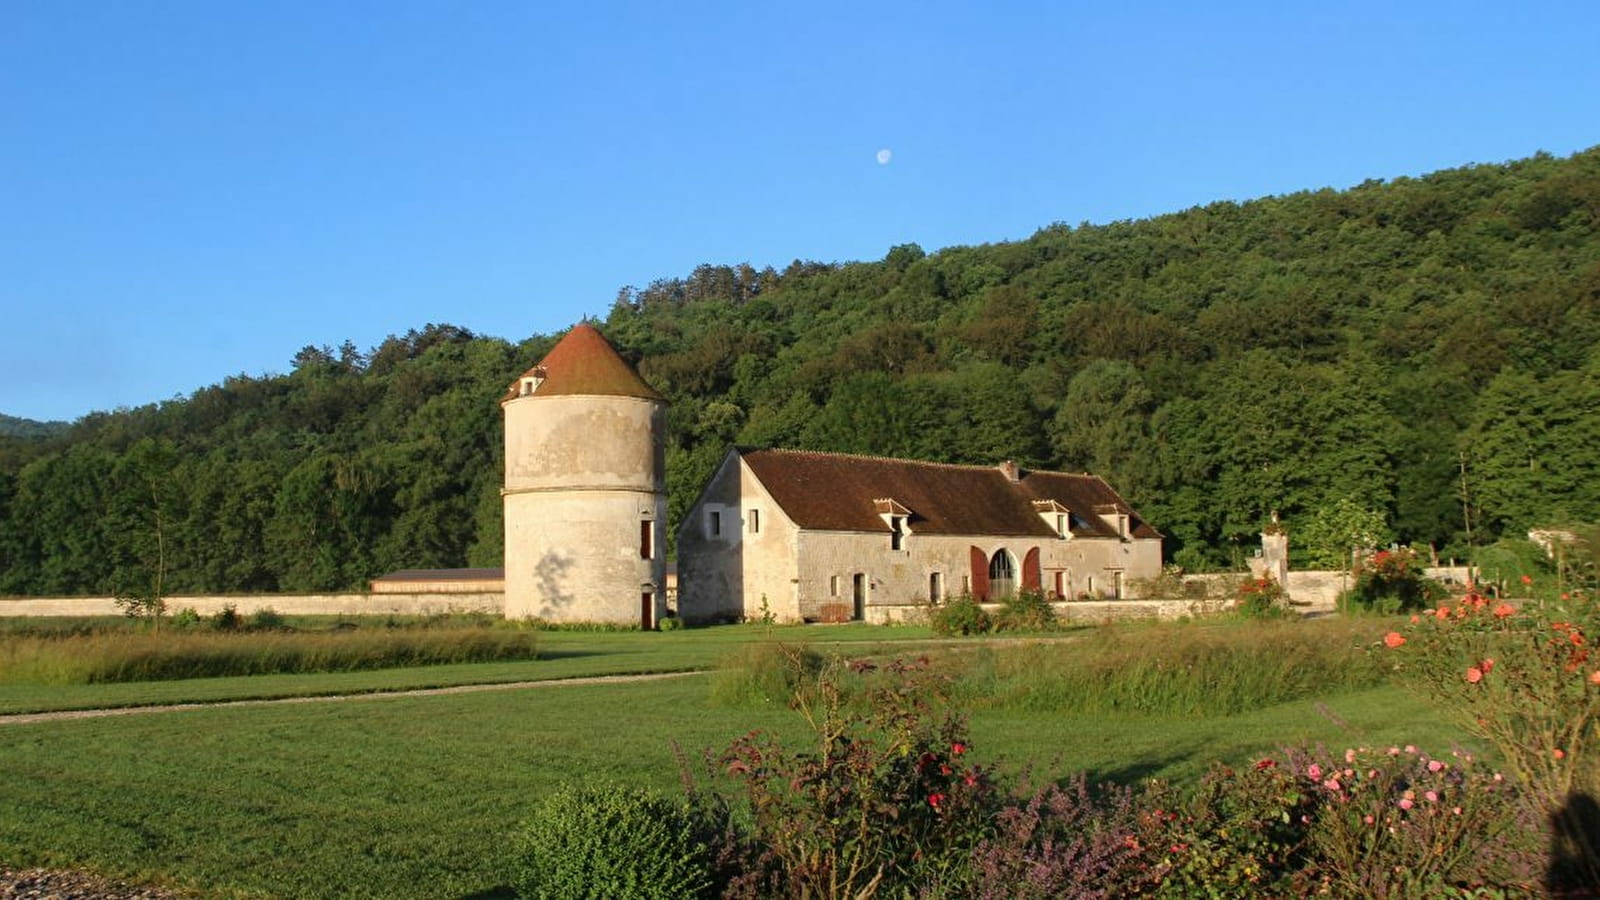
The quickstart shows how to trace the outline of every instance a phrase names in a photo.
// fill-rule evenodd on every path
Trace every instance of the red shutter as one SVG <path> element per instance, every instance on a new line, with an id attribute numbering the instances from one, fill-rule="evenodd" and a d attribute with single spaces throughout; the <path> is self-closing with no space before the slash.
<path id="1" fill-rule="evenodd" d="M 1022 590 L 1038 591 L 1042 589 L 1040 557 L 1040 551 L 1037 546 L 1028 550 L 1024 558 L 1022 576 Z"/>
<path id="2" fill-rule="evenodd" d="M 970 549 L 971 571 L 971 591 L 974 598 L 980 601 L 986 600 L 989 594 L 988 559 L 987 554 L 980 548 L 973 545 Z"/>

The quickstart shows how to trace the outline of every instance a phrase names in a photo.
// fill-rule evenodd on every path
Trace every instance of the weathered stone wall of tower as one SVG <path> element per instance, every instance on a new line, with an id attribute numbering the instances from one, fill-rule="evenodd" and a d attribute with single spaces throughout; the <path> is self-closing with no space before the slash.
<path id="1" fill-rule="evenodd" d="M 555 621 L 654 624 L 665 611 L 666 488 L 664 458 L 665 404 L 655 400 L 622 396 L 563 394 L 540 396 L 537 392 L 505 400 L 505 480 L 504 484 L 506 617 L 536 617 Z M 643 594 L 653 594 L 648 611 Z"/>

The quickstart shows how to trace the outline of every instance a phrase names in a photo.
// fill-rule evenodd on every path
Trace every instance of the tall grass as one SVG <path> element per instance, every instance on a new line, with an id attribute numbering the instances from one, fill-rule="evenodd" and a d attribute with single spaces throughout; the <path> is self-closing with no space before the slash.
<path id="1" fill-rule="evenodd" d="M 1230 715 L 1295 700 L 1383 685 L 1388 675 L 1378 659 L 1367 651 L 1382 629 L 1373 622 L 1326 621 L 1322 622 L 1276 621 L 1197 625 L 1109 626 L 1069 643 L 1039 643 L 1000 648 L 978 647 L 963 659 L 944 661 L 955 677 L 954 698 L 974 705 L 1027 711 L 1178 716 Z"/>
<path id="2" fill-rule="evenodd" d="M 802 645 L 773 641 L 764 641 L 743 646 L 727 654 L 720 661 L 711 678 L 710 697 L 713 704 L 721 706 L 786 706 L 791 704 L 797 694 L 810 689 L 823 670 L 826 660 L 823 655 Z"/>
<path id="3" fill-rule="evenodd" d="M 1108 626 L 1084 631 L 1076 639 L 991 642 L 925 652 L 946 680 L 950 699 L 967 708 L 1098 715 L 1120 714 L 1195 717 L 1237 714 L 1295 700 L 1376 687 L 1386 683 L 1387 671 L 1369 650 L 1384 629 L 1386 623 L 1370 620 L 1288 621 Z M 823 668 L 815 655 L 800 657 L 782 645 L 752 645 L 726 658 L 712 681 L 712 701 L 724 705 L 782 703 L 814 682 Z"/>
<path id="4" fill-rule="evenodd" d="M 534 632 L 491 629 L 452 629 L 446 630 L 362 631 L 319 633 L 277 632 L 223 633 L 172 633 L 111 632 L 57 637 L 26 636 L 0 641 L 0 684 L 81 684 L 150 681 L 226 676 L 348 671 L 437 664 L 525 660 L 537 657 L 537 636 Z"/>

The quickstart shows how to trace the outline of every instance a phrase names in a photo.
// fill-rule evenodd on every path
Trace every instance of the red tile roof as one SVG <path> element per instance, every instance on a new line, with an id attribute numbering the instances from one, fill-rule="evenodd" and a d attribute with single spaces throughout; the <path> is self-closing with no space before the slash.
<path id="1" fill-rule="evenodd" d="M 531 368 L 511 384 L 505 399 L 512 399 L 520 395 L 520 386 L 523 378 L 540 376 L 543 380 L 534 393 L 538 396 L 561 395 L 599 395 L 635 397 L 665 402 L 665 398 L 646 383 L 628 363 L 623 360 L 597 329 L 587 323 L 579 323 L 572 328 L 549 352 L 539 364 Z"/>
<path id="2" fill-rule="evenodd" d="M 1115 509 L 1129 516 L 1132 536 L 1139 538 L 1160 538 L 1160 533 L 1143 521 L 1113 489 L 1097 476 L 1022 470 L 1020 479 L 1012 483 L 999 468 L 803 451 L 736 448 L 742 459 L 786 514 L 802 529 L 885 532 L 891 530 L 880 514 L 883 500 L 891 500 L 910 510 L 910 531 L 923 534 L 1049 536 L 1056 534 L 1032 505 L 1036 501 L 1054 500 L 1074 512 L 1073 534 L 1116 538 L 1116 531 L 1099 518 L 1098 511 Z"/>

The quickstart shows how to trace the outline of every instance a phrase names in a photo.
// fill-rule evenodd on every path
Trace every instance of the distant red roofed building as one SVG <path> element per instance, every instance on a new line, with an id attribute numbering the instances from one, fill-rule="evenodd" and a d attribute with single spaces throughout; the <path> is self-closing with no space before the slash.
<path id="1" fill-rule="evenodd" d="M 1008 462 L 994 467 L 953 465 L 898 459 L 784 450 L 735 448 L 730 450 L 678 528 L 679 612 L 687 621 L 771 617 L 781 621 L 887 621 L 965 593 L 981 600 L 995 600 L 1022 590 L 1038 590 L 1053 599 L 1121 599 L 1130 581 L 1160 575 L 1162 537 L 1103 480 L 1093 475 L 1029 471 Z"/>

